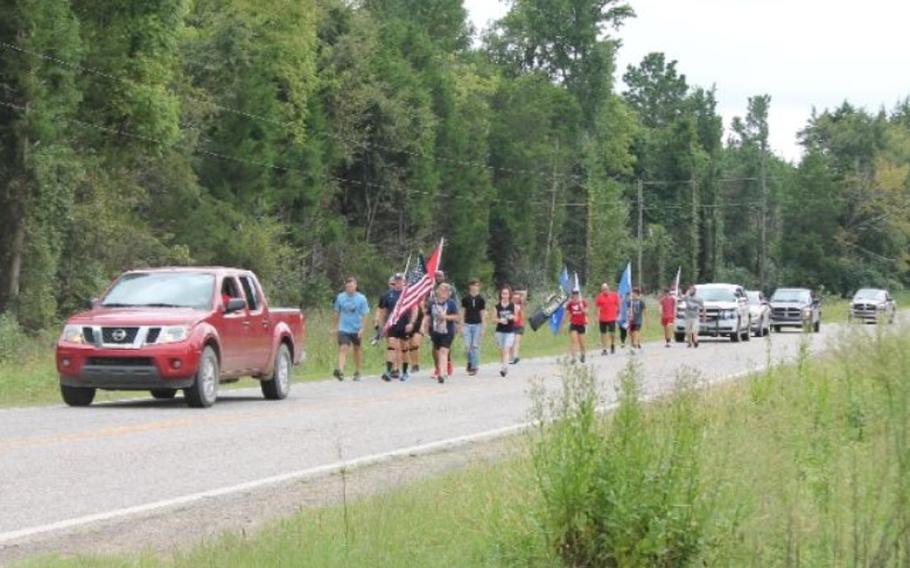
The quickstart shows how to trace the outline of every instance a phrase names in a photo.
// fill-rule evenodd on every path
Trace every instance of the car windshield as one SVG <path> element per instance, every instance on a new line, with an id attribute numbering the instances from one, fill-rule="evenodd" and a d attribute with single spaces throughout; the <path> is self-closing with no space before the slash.
<path id="1" fill-rule="evenodd" d="M 214 274 L 183 272 L 169 272 L 167 273 L 129 273 L 120 278 L 103 299 L 102 307 L 149 307 L 207 309 L 211 309 L 215 280 Z"/>
<path id="2" fill-rule="evenodd" d="M 885 294 L 882 290 L 866 289 L 861 289 L 854 295 L 854 300 L 880 300 L 884 298 Z"/>
<path id="3" fill-rule="evenodd" d="M 811 301 L 811 293 L 805 290 L 789 290 L 785 289 L 783 290 L 777 290 L 772 297 L 772 302 L 808 303 Z"/>
<path id="4" fill-rule="evenodd" d="M 703 287 L 697 289 L 697 295 L 707 302 L 736 302 L 736 297 L 733 291 L 727 288 Z"/>
<path id="5" fill-rule="evenodd" d="M 746 294 L 750 304 L 753 305 L 757 305 L 761 304 L 761 297 L 759 291 L 747 291 Z"/>

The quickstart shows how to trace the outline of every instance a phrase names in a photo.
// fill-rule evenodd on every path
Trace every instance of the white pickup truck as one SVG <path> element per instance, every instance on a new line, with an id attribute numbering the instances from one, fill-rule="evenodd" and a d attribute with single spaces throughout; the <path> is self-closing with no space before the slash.
<path id="1" fill-rule="evenodd" d="M 705 317 L 701 320 L 699 336 L 728 337 L 734 342 L 750 340 L 751 320 L 748 298 L 742 286 L 731 284 L 714 283 L 697 285 L 695 294 L 703 300 L 705 307 Z M 674 328 L 676 342 L 682 342 L 685 338 L 685 296 L 678 304 Z"/>

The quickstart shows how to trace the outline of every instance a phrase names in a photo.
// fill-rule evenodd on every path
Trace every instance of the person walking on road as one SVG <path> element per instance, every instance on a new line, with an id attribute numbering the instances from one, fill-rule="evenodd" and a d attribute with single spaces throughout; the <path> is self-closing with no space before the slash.
<path id="1" fill-rule="evenodd" d="M 386 383 L 396 378 L 406 382 L 409 378 L 408 371 L 408 362 L 406 355 L 407 337 L 413 332 L 413 321 L 416 317 L 416 308 L 398 316 L 398 321 L 392 323 L 388 330 L 387 337 L 387 347 L 386 370 L 381 377 Z M 378 329 L 383 329 L 387 319 L 391 317 L 395 307 L 401 295 L 405 281 L 404 274 L 397 273 L 389 281 L 390 288 L 380 300 L 374 326 Z"/>
<path id="2" fill-rule="evenodd" d="M 641 331 L 644 321 L 644 314 L 646 307 L 644 300 L 641 297 L 641 292 L 639 288 L 635 287 L 626 305 L 627 320 L 630 344 L 633 354 L 635 349 L 642 349 L 641 340 Z"/>
<path id="3" fill-rule="evenodd" d="M 370 311 L 366 297 L 358 291 L 356 278 L 350 277 L 345 281 L 345 290 L 337 295 L 334 305 L 334 327 L 338 348 L 337 365 L 332 376 L 343 382 L 348 350 L 353 348 L 354 364 L 353 380 L 360 381 L 362 369 L 362 351 L 363 331 L 367 323 L 367 317 Z"/>
<path id="4" fill-rule="evenodd" d="M 665 345 L 667 348 L 671 348 L 671 337 L 676 315 L 676 297 L 671 293 L 668 287 L 664 292 L 659 301 L 661 310 L 661 325 L 664 331 Z"/>
<path id="5" fill-rule="evenodd" d="M 603 283 L 600 292 L 596 298 L 595 303 L 598 309 L 598 316 L 602 351 L 602 355 L 607 355 L 608 351 L 607 339 L 609 335 L 609 353 L 615 353 L 616 331 L 620 305 L 620 298 L 617 292 L 611 291 L 610 287 L 607 283 Z"/>
<path id="6" fill-rule="evenodd" d="M 510 286 L 505 286 L 500 289 L 498 301 L 493 309 L 496 326 L 496 341 L 500 351 L 500 360 L 501 364 L 500 375 L 505 378 L 508 372 L 509 357 L 514 341 L 515 336 L 514 332 L 515 312 L 516 311 L 512 296 L 513 296 Z"/>
<path id="7" fill-rule="evenodd" d="M 520 362 L 520 347 L 523 339 L 525 328 L 525 322 L 524 311 L 526 303 L 527 294 L 527 290 L 516 290 L 514 294 L 514 303 L 516 310 L 514 325 L 515 340 L 510 353 L 510 361 L 513 366 Z"/>
<path id="8" fill-rule="evenodd" d="M 451 297 L 451 287 L 447 284 L 442 284 L 436 287 L 435 298 L 431 305 L 430 312 L 430 336 L 432 341 L 436 364 L 435 373 L 438 383 L 443 384 L 448 377 L 448 367 L 449 355 L 455 334 L 456 322 L 459 318 L 457 305 Z"/>
<path id="9" fill-rule="evenodd" d="M 687 348 L 697 348 L 699 344 L 700 321 L 705 317 L 704 301 L 698 296 L 696 287 L 693 285 L 689 287 L 688 292 L 685 298 L 685 331 Z"/>
<path id="10" fill-rule="evenodd" d="M 587 317 L 588 303 L 582 298 L 580 290 L 572 290 L 571 298 L 566 305 L 566 309 L 569 315 L 569 330 L 571 363 L 575 364 L 577 356 L 580 356 L 581 363 L 585 363 L 586 355 L 586 349 L 585 338 L 587 323 Z"/>
<path id="11" fill-rule="evenodd" d="M 461 304 L 463 309 L 462 316 L 462 328 L 467 358 L 467 372 L 471 377 L 477 374 L 480 362 L 480 345 L 484 330 L 486 318 L 486 308 L 485 299 L 480 294 L 481 286 L 479 281 L 475 279 L 469 282 L 468 295 L 464 297 Z"/>

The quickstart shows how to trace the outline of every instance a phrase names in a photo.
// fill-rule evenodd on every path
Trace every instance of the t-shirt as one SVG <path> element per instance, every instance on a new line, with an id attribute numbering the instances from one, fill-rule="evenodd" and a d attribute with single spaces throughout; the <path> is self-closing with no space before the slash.
<path id="1" fill-rule="evenodd" d="M 644 301 L 640 299 L 634 299 L 630 298 L 626 303 L 627 317 L 629 322 L 637 327 L 641 327 L 643 323 L 644 312 L 646 308 Z"/>
<path id="2" fill-rule="evenodd" d="M 565 305 L 570 317 L 570 325 L 578 325 L 582 326 L 587 325 L 587 313 L 588 303 L 582 299 L 577 301 L 570 301 Z"/>
<path id="3" fill-rule="evenodd" d="M 704 302 L 699 296 L 685 296 L 685 301 L 686 305 L 685 310 L 685 315 L 687 319 L 698 319 L 704 307 Z"/>
<path id="4" fill-rule="evenodd" d="M 380 298 L 379 307 L 381 309 L 387 310 L 387 317 L 391 317 L 395 307 L 401 295 L 401 291 L 390 289 Z M 408 320 L 408 312 L 400 314 L 398 321 L 391 324 L 395 327 L 403 329 Z"/>
<path id="5" fill-rule="evenodd" d="M 369 312 L 369 308 L 367 300 L 365 296 L 358 292 L 351 294 L 342 291 L 336 298 L 334 306 L 334 310 L 339 314 L 339 332 L 349 334 L 354 334 L 359 333 L 362 329 L 363 319 Z"/>
<path id="6" fill-rule="evenodd" d="M 599 321 L 604 322 L 614 322 L 618 320 L 620 301 L 619 293 L 610 291 L 612 292 L 602 292 L 598 294 L 595 301 L 596 305 L 599 309 Z"/>
<path id="7" fill-rule="evenodd" d="M 514 333 L 515 305 L 510 302 L 509 304 L 504 306 L 498 302 L 495 307 L 497 323 L 496 332 L 503 333 Z M 502 319 L 508 320 L 506 324 L 500 323 Z"/>
<path id="8" fill-rule="evenodd" d="M 670 320 L 675 318 L 676 306 L 676 300 L 672 295 L 667 295 L 660 299 L 660 302 L 662 319 L 666 321 L 666 320 Z"/>
<path id="9" fill-rule="evenodd" d="M 465 324 L 478 324 L 482 323 L 482 313 L 485 309 L 485 301 L 483 297 L 479 295 L 475 296 L 468 295 L 462 299 L 461 305 L 464 309 L 464 320 Z"/>
<path id="10" fill-rule="evenodd" d="M 452 335 L 455 331 L 455 322 L 445 320 L 444 317 L 448 315 L 454 315 L 458 313 L 458 309 L 457 305 L 453 299 L 449 298 L 444 302 L 434 301 L 431 307 L 431 314 L 432 330 L 433 334 Z"/>

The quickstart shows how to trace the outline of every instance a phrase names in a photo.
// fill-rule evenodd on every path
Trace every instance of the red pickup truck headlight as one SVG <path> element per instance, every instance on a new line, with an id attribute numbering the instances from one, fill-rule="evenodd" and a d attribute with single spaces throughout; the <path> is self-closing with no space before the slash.
<path id="1" fill-rule="evenodd" d="M 189 337 L 190 329 L 185 326 L 171 326 L 162 328 L 162 329 L 155 344 L 169 344 L 184 341 Z"/>
<path id="2" fill-rule="evenodd" d="M 66 325 L 61 335 L 61 341 L 65 343 L 80 344 L 85 344 L 86 342 L 83 332 L 82 326 L 72 325 Z"/>

